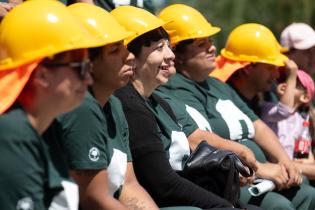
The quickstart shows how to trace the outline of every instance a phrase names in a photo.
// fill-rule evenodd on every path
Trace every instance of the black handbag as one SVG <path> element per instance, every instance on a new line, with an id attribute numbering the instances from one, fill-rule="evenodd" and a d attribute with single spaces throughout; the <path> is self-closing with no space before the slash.
<path id="1" fill-rule="evenodd" d="M 212 192 L 225 199 L 235 205 L 239 204 L 240 191 L 239 172 L 242 176 L 247 177 L 252 176 L 253 172 L 251 169 L 244 166 L 235 153 L 227 150 L 218 149 L 210 145 L 206 141 L 202 141 L 197 147 L 191 154 L 188 159 L 185 163 L 183 170 L 180 174 L 191 181 L 207 190 Z"/>
<path id="2" fill-rule="evenodd" d="M 178 171 L 178 174 L 209 191 L 212 192 L 225 199 L 235 206 L 243 208 L 241 203 L 239 202 L 240 192 L 239 172 L 242 176 L 247 177 L 252 176 L 253 171 L 242 164 L 236 154 L 230 151 L 214 148 L 205 141 L 202 141 L 190 155 L 185 163 L 182 171 Z M 174 122 L 178 124 L 176 117 L 171 108 L 166 102 L 154 93 L 152 96 L 158 102 L 174 121 Z"/>

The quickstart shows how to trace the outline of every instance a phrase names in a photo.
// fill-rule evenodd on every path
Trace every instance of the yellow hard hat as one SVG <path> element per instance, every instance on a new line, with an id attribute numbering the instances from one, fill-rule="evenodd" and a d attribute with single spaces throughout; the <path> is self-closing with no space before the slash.
<path id="1" fill-rule="evenodd" d="M 281 49 L 279 44 L 272 32 L 268 28 L 263 25 L 254 23 L 246 23 L 248 24 L 243 24 L 235 28 L 230 34 L 226 43 L 225 48 L 221 50 L 221 55 L 225 57 L 234 61 L 238 61 L 257 62 L 275 65 L 278 66 L 284 66 L 284 61 L 288 58 L 280 52 Z"/>
<path id="2" fill-rule="evenodd" d="M 59 2 L 54 0 L 34 0 L 24 2 L 17 6 L 5 16 L 0 25 L 0 70 L 11 69 L 35 60 L 56 54 L 65 51 L 83 48 L 95 47 L 101 45 L 101 40 L 97 39 L 88 32 L 83 26 L 69 11 L 66 6 Z"/>
<path id="3" fill-rule="evenodd" d="M 200 12 L 189 6 L 182 4 L 175 4 L 165 8 L 160 12 L 159 17 L 168 23 L 162 27 L 169 33 L 171 42 L 172 44 L 176 44 L 181 41 L 189 39 L 202 38 L 211 36 L 217 33 L 221 30 L 219 27 L 215 27 L 210 24 Z"/>
<path id="4" fill-rule="evenodd" d="M 125 27 L 128 31 L 132 31 L 136 33 L 132 36 L 126 39 L 126 44 L 130 43 L 131 41 L 140 36 L 143 34 L 158 28 L 164 25 L 166 23 L 165 22 L 149 12 L 143 9 L 132 6 L 121 6 L 111 11 L 111 14 L 117 19 L 119 23 Z"/>
<path id="5" fill-rule="evenodd" d="M 100 7 L 96 6 L 86 3 L 76 3 L 72 4 L 68 7 L 73 14 L 84 24 L 91 34 L 103 40 L 103 45 L 112 43 L 123 40 L 129 37 L 134 34 L 132 32 L 128 32 L 124 27 L 120 25 L 116 19 L 108 12 Z"/>

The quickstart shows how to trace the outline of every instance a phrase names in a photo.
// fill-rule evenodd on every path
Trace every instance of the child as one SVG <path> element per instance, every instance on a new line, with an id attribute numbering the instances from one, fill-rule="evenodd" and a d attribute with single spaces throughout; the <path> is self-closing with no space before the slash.
<path id="1" fill-rule="evenodd" d="M 291 159 L 294 159 L 295 139 L 301 135 L 303 128 L 303 122 L 308 120 L 310 116 L 312 119 L 312 114 L 307 114 L 305 117 L 302 117 L 302 111 L 308 110 L 309 113 L 313 111 L 311 103 L 315 90 L 313 79 L 308 74 L 301 70 L 298 70 L 296 65 L 293 61 L 289 61 L 288 67 L 281 73 L 276 90 L 279 97 L 279 103 L 264 102 L 261 106 L 261 117 L 271 128 L 278 136 L 280 141 L 286 152 L 287 152 Z M 300 160 L 302 159 L 295 160 L 295 164 L 299 167 L 300 171 L 310 179 L 315 179 L 315 173 L 314 169 L 315 167 L 313 153 L 310 151 L 308 159 Z"/>

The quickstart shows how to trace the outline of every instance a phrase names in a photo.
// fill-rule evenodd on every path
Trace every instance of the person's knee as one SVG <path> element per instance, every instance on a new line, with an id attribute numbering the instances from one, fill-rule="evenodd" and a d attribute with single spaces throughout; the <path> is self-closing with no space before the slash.
<path id="1" fill-rule="evenodd" d="M 269 201 L 265 203 L 264 201 L 262 206 L 260 206 L 264 209 L 273 210 L 295 210 L 295 208 L 291 202 L 291 201 L 286 198 L 283 196 L 277 193 L 272 193 L 273 195 L 268 199 Z M 267 206 L 267 208 L 265 207 L 263 206 Z"/>
<path id="2" fill-rule="evenodd" d="M 273 210 L 295 210 L 295 208 L 291 201 L 289 200 L 285 197 L 277 193 L 273 192 L 269 192 L 259 197 L 251 197 L 251 199 L 249 201 L 250 205 L 251 204 L 257 205 L 264 209 Z"/>
<path id="3" fill-rule="evenodd" d="M 290 200 L 294 207 L 298 210 L 311 210 L 315 209 L 315 188 L 312 187 L 306 184 L 302 184 L 302 185 L 296 187 L 292 187 L 286 190 L 283 190 L 278 193 L 280 193 L 289 200 Z"/>
<path id="4" fill-rule="evenodd" d="M 312 210 L 315 209 L 315 188 L 311 186 L 306 184 L 302 184 L 300 187 L 300 191 L 299 196 L 303 197 L 298 200 L 303 200 L 302 204 L 300 204 L 304 206 L 303 209 L 308 209 Z M 298 208 L 301 209 L 303 208 Z M 294 200 L 293 201 L 294 203 Z"/>
<path id="5" fill-rule="evenodd" d="M 274 203 L 271 203 L 269 208 L 268 209 L 269 210 L 295 210 L 295 208 L 291 202 L 287 199 L 284 198 L 280 200 L 276 200 L 272 202 Z M 263 209 L 267 209 L 268 208 L 265 208 Z"/>

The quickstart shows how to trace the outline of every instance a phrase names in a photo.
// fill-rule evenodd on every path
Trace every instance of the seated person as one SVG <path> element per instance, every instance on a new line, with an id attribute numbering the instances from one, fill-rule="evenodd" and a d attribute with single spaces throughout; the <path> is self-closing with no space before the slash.
<path id="1" fill-rule="evenodd" d="M 284 196 L 277 193 L 270 192 L 254 200 L 249 200 L 250 196 L 246 190 L 243 191 L 241 200 L 247 202 L 254 202 L 262 207 L 266 209 L 294 209 L 302 204 L 305 205 L 302 209 L 313 205 L 314 196 L 310 195 L 313 189 L 308 186 L 298 187 L 294 187 L 303 181 L 298 169 L 291 164 L 291 161 L 281 146 L 275 135 L 247 106 L 239 97 L 232 88 L 216 79 L 207 76 L 215 67 L 215 47 L 209 39 L 210 35 L 204 31 L 211 31 L 213 36 L 219 30 L 211 25 L 202 24 L 194 18 L 199 12 L 190 7 L 183 5 L 172 5 L 162 10 L 159 16 L 168 23 L 163 26 L 169 32 L 176 56 L 175 65 L 178 72 L 175 76 L 169 79 L 168 83 L 160 87 L 161 91 L 174 97 L 188 105 L 196 109 L 207 119 L 213 132 L 225 138 L 237 141 L 243 141 L 249 139 L 255 140 L 245 142 L 260 151 L 260 156 L 256 175 L 263 178 L 273 180 L 280 190 L 289 187 L 296 192 L 295 195 L 301 199 L 292 199 L 293 205 L 291 202 L 291 197 L 283 192 Z M 266 160 L 264 155 L 255 144 L 255 142 L 259 145 L 274 163 L 261 163 Z M 280 201 L 275 204 L 268 201 L 274 199 Z M 275 38 L 271 43 L 276 43 Z M 192 27 L 196 30 L 191 31 Z M 279 45 L 277 49 L 279 52 Z M 286 195 L 290 200 L 285 197 Z"/>
<path id="2" fill-rule="evenodd" d="M 281 72 L 280 78 L 278 79 L 277 92 L 280 99 L 278 103 L 265 102 L 261 104 L 261 117 L 272 129 L 277 135 L 282 145 L 291 159 L 295 158 L 294 162 L 301 171 L 308 179 L 315 179 L 315 170 L 314 157 L 311 148 L 312 136 L 311 138 L 309 127 L 309 117 L 312 116 L 314 111 L 311 104 L 310 104 L 314 94 L 315 89 L 313 80 L 308 74 L 301 70 L 297 70 L 297 66 L 293 62 L 289 64 L 292 68 L 286 68 L 285 72 Z M 305 143 L 305 147 L 301 148 L 297 145 L 296 145 L 298 138 L 302 136 L 309 139 L 303 139 L 302 145 Z M 309 157 L 307 158 L 297 157 L 295 153 L 300 151 Z M 305 110 L 309 110 L 309 114 L 303 117 L 301 111 Z"/>
<path id="3" fill-rule="evenodd" d="M 42 0 L 35 0 L 22 3 L 11 10 L 3 19 L 0 26 L 0 104 L 0 151 L 2 155 L 0 162 L 1 167 L 0 176 L 0 209 L 10 210 L 23 209 L 32 209 L 41 210 L 52 209 L 63 204 L 62 209 L 77 209 L 78 193 L 76 185 L 69 183 L 57 174 L 57 170 L 52 163 L 52 159 L 47 149 L 50 145 L 43 140 L 41 136 L 51 123 L 54 118 L 79 106 L 84 97 L 84 93 L 92 82 L 87 68 L 83 69 L 74 68 L 72 65 L 80 66 L 88 63 L 86 47 L 95 47 L 100 44 L 98 40 L 91 36 L 73 16 L 64 5 L 56 1 Z M 68 198 L 65 193 L 70 185 L 73 192 Z M 52 13 L 59 22 L 52 22 L 49 18 Z M 74 34 L 81 39 L 74 39 L 68 34 Z M 62 156 L 62 153 L 56 153 L 55 156 Z"/>

